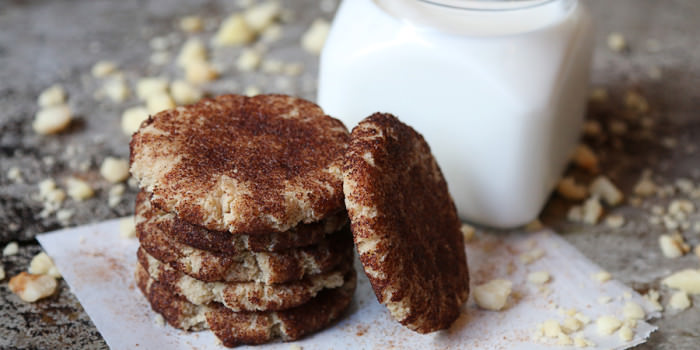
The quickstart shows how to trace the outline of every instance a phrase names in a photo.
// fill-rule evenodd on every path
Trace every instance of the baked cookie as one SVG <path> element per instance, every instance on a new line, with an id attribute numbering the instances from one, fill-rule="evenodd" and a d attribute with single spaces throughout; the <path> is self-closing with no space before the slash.
<path id="1" fill-rule="evenodd" d="M 335 269 L 329 272 L 308 276 L 301 280 L 287 283 L 271 285 L 257 282 L 205 282 L 197 280 L 160 262 L 141 249 L 137 252 L 139 264 L 149 273 L 150 277 L 164 285 L 170 290 L 184 297 L 190 302 L 197 305 L 204 305 L 213 302 L 218 302 L 235 311 L 273 311 L 287 309 L 298 306 L 310 300 L 322 290 L 340 287 L 344 282 L 344 276 L 352 267 L 351 257 L 347 257 L 345 261 Z"/>
<path id="2" fill-rule="evenodd" d="M 140 191 L 136 197 L 135 212 L 135 220 L 148 227 L 157 226 L 159 230 L 179 242 L 192 247 L 208 251 L 227 254 L 245 251 L 263 252 L 268 251 L 280 251 L 307 246 L 320 243 L 329 234 L 339 231 L 349 223 L 346 211 L 342 210 L 325 218 L 318 222 L 298 225 L 285 232 L 262 233 L 253 235 L 239 234 L 233 235 L 226 231 L 212 231 L 200 226 L 191 224 L 170 213 L 165 212 L 152 206 L 149 199 L 150 195 L 144 191 Z"/>
<path id="3" fill-rule="evenodd" d="M 442 174 L 427 144 L 421 135 L 391 115 L 377 113 L 365 119 L 353 129 L 343 169 L 345 203 L 348 210 L 357 251 L 379 302 L 385 304 L 393 318 L 410 329 L 422 333 L 448 328 L 459 315 L 461 306 L 468 298 L 468 272 L 464 244 L 456 209 Z"/>
<path id="4" fill-rule="evenodd" d="M 341 161 L 349 139 L 348 131 L 341 122 L 324 114 L 320 107 L 306 100 L 282 95 L 261 95 L 250 97 L 235 95 L 224 95 L 213 99 L 205 99 L 195 104 L 164 111 L 150 117 L 133 136 L 130 145 L 131 172 L 139 181 L 141 187 L 152 194 L 151 203 L 167 212 L 171 212 L 184 221 L 214 230 L 250 234 L 287 231 L 298 224 L 316 222 L 343 208 Z"/>
<path id="5" fill-rule="evenodd" d="M 212 303 L 206 306 L 193 304 L 150 277 L 147 271 L 137 264 L 136 276 L 137 284 L 155 312 L 160 313 L 171 326 L 181 329 L 193 331 L 210 328 L 225 346 L 231 347 L 243 344 L 262 344 L 278 339 L 285 341 L 295 340 L 327 327 L 340 317 L 350 304 L 355 291 L 356 277 L 354 270 L 347 273 L 343 285 L 337 288 L 323 290 L 315 297 L 306 303 L 294 308 L 280 311 L 244 312 L 235 312 L 218 303 Z"/>

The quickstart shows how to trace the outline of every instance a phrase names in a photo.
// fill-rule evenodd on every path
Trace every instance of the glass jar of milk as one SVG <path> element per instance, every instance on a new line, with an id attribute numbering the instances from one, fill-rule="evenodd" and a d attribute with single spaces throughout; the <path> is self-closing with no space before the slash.
<path id="1" fill-rule="evenodd" d="M 580 2 L 573 0 L 345 0 L 339 8 L 321 56 L 318 101 L 326 113 L 340 119 L 350 128 L 365 117 L 375 112 L 391 112 L 425 136 L 445 176 L 461 217 L 485 225 L 506 228 L 526 224 L 537 216 L 562 173 L 578 140 L 585 108 L 592 52 L 592 26 L 589 14 Z"/>

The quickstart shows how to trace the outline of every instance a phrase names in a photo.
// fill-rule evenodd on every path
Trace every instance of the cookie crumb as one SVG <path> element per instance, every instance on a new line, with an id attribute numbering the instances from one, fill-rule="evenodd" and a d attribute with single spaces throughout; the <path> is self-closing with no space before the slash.
<path id="1" fill-rule="evenodd" d="M 134 218 L 133 216 L 130 216 L 120 219 L 119 223 L 120 235 L 121 238 L 132 238 L 136 237 L 135 223 Z"/>
<path id="2" fill-rule="evenodd" d="M 20 297 L 24 302 L 34 302 L 38 300 L 49 296 L 54 293 L 57 287 L 57 282 L 53 277 L 46 275 L 39 275 L 22 272 L 21 273 L 11 278 L 8 284 L 8 286 L 13 293 Z"/>
<path id="3" fill-rule="evenodd" d="M 675 273 L 667 277 L 662 280 L 662 284 L 670 288 L 675 289 L 681 290 L 689 294 L 700 294 L 700 270 L 686 269 Z"/>
<path id="4" fill-rule="evenodd" d="M 310 53 L 318 55 L 321 51 L 325 43 L 330 27 L 329 22 L 321 18 L 316 18 L 313 22 L 307 31 L 303 35 L 301 41 L 301 45 L 304 49 Z"/>
<path id="5" fill-rule="evenodd" d="M 689 298 L 687 293 L 683 291 L 676 291 L 671 297 L 668 306 L 675 310 L 683 311 L 691 306 L 691 302 Z"/>
<path id="6" fill-rule="evenodd" d="M 504 279 L 495 279 L 486 283 L 479 285 L 474 288 L 474 299 L 479 307 L 487 310 L 498 311 L 502 309 L 506 304 L 508 298 L 512 290 L 512 282 Z"/>
<path id="7" fill-rule="evenodd" d="M 474 238 L 476 231 L 474 227 L 468 224 L 463 223 L 460 229 L 466 243 L 470 241 Z"/>
<path id="8" fill-rule="evenodd" d="M 607 40 L 607 44 L 610 49 L 615 52 L 622 52 L 627 49 L 627 45 L 625 37 L 621 33 L 613 32 L 608 35 Z"/>
<path id="9" fill-rule="evenodd" d="M 4 247 L 3 252 L 3 256 L 11 256 L 16 255 L 19 251 L 19 247 L 17 242 L 10 242 Z"/>
<path id="10" fill-rule="evenodd" d="M 586 198 L 588 194 L 588 189 L 583 185 L 577 184 L 574 178 L 570 176 L 566 176 L 560 180 L 557 186 L 557 192 L 563 197 L 567 199 L 574 200 L 582 200 Z"/>
<path id="11" fill-rule="evenodd" d="M 593 279 L 601 283 L 604 283 L 612 279 L 612 278 L 611 274 L 605 271 L 599 271 L 591 276 L 592 278 Z"/>
<path id="12" fill-rule="evenodd" d="M 100 173 L 108 182 L 113 183 L 119 183 L 125 181 L 129 176 L 129 164 L 127 160 L 119 158 L 111 157 L 106 157 L 103 162 L 100 168 Z"/>
<path id="13" fill-rule="evenodd" d="M 546 283 L 549 282 L 550 278 L 550 274 L 546 271 L 536 271 L 528 274 L 527 279 L 530 283 L 538 285 L 541 285 Z"/>
<path id="14" fill-rule="evenodd" d="M 596 325 L 599 335 L 608 335 L 612 334 L 616 331 L 622 326 L 622 322 L 614 316 L 608 315 L 599 317 L 596 321 Z"/>
<path id="15" fill-rule="evenodd" d="M 72 120 L 72 116 L 71 109 L 66 105 L 51 105 L 53 106 L 46 107 L 37 112 L 34 122 L 32 124 L 34 131 L 39 134 L 44 135 L 54 134 L 66 129 Z"/>

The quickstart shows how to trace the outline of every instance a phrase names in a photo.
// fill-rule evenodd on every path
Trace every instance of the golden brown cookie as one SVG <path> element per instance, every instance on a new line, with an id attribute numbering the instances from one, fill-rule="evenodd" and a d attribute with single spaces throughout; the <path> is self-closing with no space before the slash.
<path id="1" fill-rule="evenodd" d="M 464 244 L 456 209 L 442 174 L 423 137 L 392 115 L 377 113 L 365 119 L 354 128 L 343 168 L 345 200 L 358 253 L 379 302 L 385 304 L 394 319 L 412 330 L 422 333 L 448 328 L 459 315 L 461 306 L 468 298 L 468 272 Z"/>
<path id="2" fill-rule="evenodd" d="M 329 326 L 341 316 L 352 300 L 356 284 L 356 276 L 354 270 L 346 274 L 344 283 L 341 287 L 324 290 L 308 302 L 297 307 L 281 311 L 235 312 L 215 302 L 205 306 L 194 305 L 151 278 L 141 266 L 137 265 L 136 276 L 137 284 L 155 312 L 160 313 L 171 326 L 185 330 L 193 330 L 211 329 L 225 346 L 231 347 L 243 344 L 262 344 L 278 339 L 285 341 L 295 340 Z"/>
<path id="3" fill-rule="evenodd" d="M 149 118 L 131 139 L 131 172 L 139 181 L 141 187 L 152 194 L 151 203 L 165 211 L 174 213 L 182 220 L 214 230 L 249 234 L 287 231 L 301 222 L 306 223 L 316 222 L 341 209 L 343 205 L 341 162 L 350 136 L 341 122 L 326 115 L 317 105 L 302 99 L 281 95 L 260 95 L 253 97 L 226 95 L 212 99 L 205 99 L 195 104 L 161 112 Z"/>
<path id="4" fill-rule="evenodd" d="M 349 224 L 346 211 L 344 209 L 325 218 L 318 222 L 306 224 L 300 224 L 284 232 L 261 233 L 252 235 L 242 234 L 233 235 L 226 231 L 212 231 L 200 226 L 191 224 L 180 219 L 172 213 L 166 213 L 159 209 L 152 206 L 149 199 L 150 195 L 144 191 L 140 191 L 136 199 L 135 212 L 136 220 L 147 226 L 157 226 L 159 230 L 179 242 L 192 247 L 208 251 L 230 255 L 235 253 L 249 250 L 254 252 L 277 251 L 282 251 L 293 248 L 298 248 L 320 243 L 327 235 L 338 231 Z"/>

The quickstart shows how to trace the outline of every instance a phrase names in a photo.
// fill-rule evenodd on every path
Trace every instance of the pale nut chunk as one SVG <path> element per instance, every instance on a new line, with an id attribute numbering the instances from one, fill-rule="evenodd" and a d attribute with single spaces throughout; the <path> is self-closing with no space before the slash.
<path id="1" fill-rule="evenodd" d="M 546 283 L 549 282 L 550 278 L 550 274 L 546 271 L 536 271 L 528 274 L 527 278 L 528 282 L 533 283 L 531 284 L 541 285 Z"/>
<path id="2" fill-rule="evenodd" d="M 92 66 L 91 72 L 92 76 L 98 78 L 102 78 L 107 76 L 113 73 L 117 70 L 117 66 L 114 62 L 110 61 L 99 61 Z"/>
<path id="3" fill-rule="evenodd" d="M 64 224 L 67 224 L 68 220 L 70 220 L 73 216 L 75 214 L 75 210 L 71 209 L 61 209 L 56 212 L 56 219 L 60 222 Z"/>
<path id="4" fill-rule="evenodd" d="M 627 320 L 642 320 L 645 318 L 646 314 L 643 308 L 635 302 L 629 301 L 624 304 L 623 310 L 623 317 Z"/>
<path id="5" fill-rule="evenodd" d="M 598 223 L 603 213 L 603 209 L 601 204 L 596 196 L 592 196 L 583 203 L 582 210 L 582 215 L 581 222 L 592 225 Z"/>
<path id="6" fill-rule="evenodd" d="M 128 86 L 122 77 L 116 77 L 110 79 L 106 81 L 103 87 L 103 91 L 106 96 L 110 98 L 114 102 L 124 102 L 129 96 L 131 92 Z"/>
<path id="7" fill-rule="evenodd" d="M 23 272 L 11 278 L 8 284 L 10 290 L 24 301 L 29 302 L 34 302 L 38 300 L 49 296 L 53 294 L 57 287 L 57 282 L 53 277 L 46 275 L 37 275 L 24 272 Z"/>
<path id="8" fill-rule="evenodd" d="M 651 179 L 647 177 L 643 177 L 638 181 L 633 190 L 636 195 L 643 197 L 647 197 L 651 196 L 656 193 L 656 185 Z"/>
<path id="9" fill-rule="evenodd" d="M 252 49 L 244 49 L 241 54 L 238 58 L 236 62 L 236 66 L 239 71 L 246 72 L 252 71 L 256 69 L 259 65 L 262 58 L 258 50 Z"/>
<path id="10" fill-rule="evenodd" d="M 219 75 L 218 71 L 213 65 L 208 62 L 204 61 L 198 61 L 188 64 L 185 68 L 185 77 L 188 82 L 195 84 L 200 84 L 212 81 L 217 79 Z"/>
<path id="11" fill-rule="evenodd" d="M 670 288 L 674 289 L 678 289 L 683 291 L 689 294 L 700 294 L 700 270 L 686 269 L 675 273 L 667 277 L 662 280 L 662 284 Z"/>
<path id="12" fill-rule="evenodd" d="M 689 298 L 687 293 L 683 291 L 676 291 L 671 297 L 668 306 L 673 309 L 681 311 L 686 309 L 691 306 L 691 302 Z"/>
<path id="13" fill-rule="evenodd" d="M 626 341 L 626 342 L 631 341 L 634 337 L 634 332 L 629 326 L 623 325 L 619 330 L 618 334 L 621 340 Z"/>
<path id="14" fill-rule="evenodd" d="M 37 101 L 40 107 L 49 107 L 59 105 L 64 105 L 66 98 L 66 93 L 63 87 L 59 84 L 55 84 L 42 92 L 40 94 Z"/>
<path id="15" fill-rule="evenodd" d="M 474 288 L 474 299 L 479 307 L 489 310 L 497 311 L 502 309 L 506 304 L 509 296 L 512 290 L 512 281 L 501 279 L 495 279 L 486 283 L 479 285 Z"/>
<path id="16" fill-rule="evenodd" d="M 580 334 L 575 337 L 574 338 L 574 346 L 579 347 L 595 347 L 596 345 L 595 343 L 585 338 L 583 335 Z"/>
<path id="17" fill-rule="evenodd" d="M 301 41 L 301 46 L 307 51 L 313 54 L 319 55 L 324 45 L 330 29 L 330 25 L 328 21 L 320 18 L 316 18 L 309 28 L 303 35 Z"/>
<path id="18" fill-rule="evenodd" d="M 580 144 L 576 149 L 573 158 L 574 163 L 579 167 L 588 171 L 591 173 L 597 173 L 599 168 L 599 162 L 598 158 L 592 150 L 588 146 L 584 144 Z"/>
<path id="19" fill-rule="evenodd" d="M 544 321 L 541 326 L 544 336 L 551 338 L 555 338 L 559 336 L 559 334 L 562 334 L 563 332 L 561 328 L 559 323 L 555 320 L 551 319 Z"/>
<path id="20" fill-rule="evenodd" d="M 123 112 L 121 122 L 122 131 L 126 134 L 130 136 L 137 131 L 144 120 L 148 119 L 149 113 L 146 108 L 141 106 L 137 106 L 128 109 Z"/>
<path id="21" fill-rule="evenodd" d="M 599 317 L 596 321 L 596 325 L 598 333 L 602 335 L 610 335 L 616 331 L 622 326 L 622 322 L 614 316 L 609 315 Z"/>
<path id="22" fill-rule="evenodd" d="M 9 179 L 16 183 L 22 183 L 23 181 L 21 168 L 17 167 L 14 166 L 9 169 L 8 170 L 6 174 L 8 179 Z"/>
<path id="23" fill-rule="evenodd" d="M 213 40 L 213 44 L 216 46 L 236 46 L 245 44 L 253 40 L 255 36 L 255 32 L 248 24 L 240 13 L 233 14 L 223 21 Z"/>
<path id="24" fill-rule="evenodd" d="M 30 274 L 41 275 L 48 275 L 54 278 L 60 278 L 61 276 L 52 259 L 44 252 L 41 252 L 32 258 L 28 271 Z"/>
<path id="25" fill-rule="evenodd" d="M 474 227 L 468 224 L 463 223 L 460 229 L 462 233 L 464 240 L 464 242 L 468 242 L 472 240 L 474 238 L 476 231 Z"/>
<path id="26" fill-rule="evenodd" d="M 9 256 L 16 255 L 19 251 L 19 247 L 17 242 L 10 242 L 4 247 L 3 252 L 3 256 Z"/>
<path id="27" fill-rule="evenodd" d="M 567 346 L 573 345 L 573 342 L 571 338 L 567 335 L 563 333 L 560 333 L 557 337 L 556 345 Z"/>
<path id="28" fill-rule="evenodd" d="M 680 241 L 675 237 L 670 235 L 665 234 L 660 236 L 658 240 L 660 248 L 664 256 L 668 258 L 676 258 L 680 257 L 684 255 L 684 251 L 683 246 L 684 242 Z"/>
<path id="29" fill-rule="evenodd" d="M 94 195 L 94 191 L 88 183 L 80 179 L 75 178 L 71 177 L 66 180 L 67 192 L 69 196 L 75 200 L 80 201 L 90 198 Z"/>
<path id="30" fill-rule="evenodd" d="M 203 42 L 196 38 L 189 38 L 183 45 L 178 56 L 176 61 L 177 65 L 183 68 L 190 64 L 194 62 L 205 61 L 207 60 L 207 53 L 206 48 Z"/>
<path id="31" fill-rule="evenodd" d="M 545 255 L 545 251 L 539 248 L 535 248 L 531 250 L 530 250 L 519 255 L 519 259 L 522 263 L 526 264 L 530 264 L 538 260 L 544 256 Z"/>
<path id="32" fill-rule="evenodd" d="M 602 128 L 599 122 L 594 120 L 588 120 L 584 122 L 583 132 L 584 131 L 585 136 L 599 136 L 602 132 Z"/>
<path id="33" fill-rule="evenodd" d="M 185 32 L 192 33 L 200 32 L 203 28 L 203 22 L 201 17 L 195 16 L 187 16 L 180 19 L 179 26 L 181 30 Z"/>
<path id="34" fill-rule="evenodd" d="M 660 295 L 659 292 L 653 289 L 650 289 L 643 297 L 650 303 L 652 304 L 654 312 L 655 311 L 663 311 L 663 307 L 659 302 Z"/>
<path id="35" fill-rule="evenodd" d="M 627 45 L 625 37 L 620 33 L 615 32 L 608 34 L 607 40 L 607 44 L 609 48 L 613 51 L 617 52 L 621 52 L 627 49 Z"/>
<path id="36" fill-rule="evenodd" d="M 563 331 L 568 334 L 581 330 L 583 326 L 583 323 L 577 319 L 573 317 L 568 317 L 562 322 L 561 326 Z"/>
<path id="37" fill-rule="evenodd" d="M 695 210 L 694 203 L 689 200 L 683 199 L 678 199 L 672 201 L 669 205 L 668 209 L 668 213 L 673 215 L 684 214 L 692 214 Z"/>
<path id="38" fill-rule="evenodd" d="M 198 88 L 183 80 L 175 80 L 170 86 L 170 91 L 173 99 L 177 105 L 187 105 L 192 104 L 200 100 L 203 96 L 202 91 Z"/>
<path id="39" fill-rule="evenodd" d="M 279 15 L 280 13 L 280 5 L 275 1 L 269 1 L 264 3 L 259 4 L 249 7 L 243 14 L 244 19 L 248 26 L 254 31 L 259 32 L 270 26 Z"/>
<path id="40" fill-rule="evenodd" d="M 168 85 L 168 80 L 164 78 L 153 77 L 141 78 L 137 83 L 136 89 L 137 97 L 142 100 L 147 100 L 149 96 L 168 92 L 167 91 Z"/>
<path id="41" fill-rule="evenodd" d="M 563 197 L 567 199 L 577 201 L 582 200 L 586 198 L 588 194 L 588 189 L 583 185 L 577 184 L 574 178 L 570 176 L 561 179 L 557 186 L 557 192 Z"/>
<path id="42" fill-rule="evenodd" d="M 282 61 L 275 59 L 267 59 L 262 62 L 261 69 L 261 71 L 268 74 L 276 74 L 281 73 L 284 68 L 284 64 Z"/>
<path id="43" fill-rule="evenodd" d="M 592 194 L 597 196 L 601 198 L 609 205 L 613 206 L 617 205 L 621 203 L 624 197 L 622 193 L 607 177 L 603 176 L 599 176 L 594 180 L 589 189 Z"/>
<path id="44" fill-rule="evenodd" d="M 283 30 L 281 25 L 276 24 L 272 24 L 267 27 L 261 32 L 261 38 L 264 42 L 268 42 L 268 43 L 276 41 L 280 39 L 283 35 Z"/>
<path id="45" fill-rule="evenodd" d="M 113 157 L 106 157 L 103 162 L 100 168 L 100 172 L 101 176 L 111 183 L 117 183 L 125 181 L 129 176 L 129 164 L 127 160 Z"/>
<path id="46" fill-rule="evenodd" d="M 591 276 L 592 279 L 597 281 L 600 283 L 604 283 L 612 279 L 612 278 L 611 274 L 605 271 L 599 271 Z"/>
<path id="47" fill-rule="evenodd" d="M 254 86 L 247 86 L 244 91 L 244 95 L 251 97 L 257 95 L 261 93 L 261 91 L 258 87 Z"/>
<path id="48" fill-rule="evenodd" d="M 58 204 L 62 203 L 66 196 L 65 192 L 57 187 L 55 181 L 52 179 L 46 179 L 41 181 L 38 185 L 39 189 L 39 197 L 47 204 Z"/>
<path id="49" fill-rule="evenodd" d="M 151 95 L 146 99 L 146 107 L 149 114 L 154 115 L 162 111 L 174 108 L 176 107 L 175 103 L 170 95 L 165 92 Z"/>
<path id="50" fill-rule="evenodd" d="M 32 126 L 35 132 L 43 135 L 54 134 L 66 129 L 72 120 L 72 116 L 70 108 L 66 105 L 55 105 L 41 109 L 36 115 Z"/>
<path id="51" fill-rule="evenodd" d="M 625 223 L 625 218 L 621 215 L 618 214 L 614 215 L 610 215 L 606 217 L 605 222 L 608 227 L 613 228 L 621 228 Z"/>
<path id="52" fill-rule="evenodd" d="M 135 221 L 133 216 L 131 216 L 120 219 L 119 223 L 120 233 L 120 237 L 125 238 L 133 238 L 136 236 Z"/>

